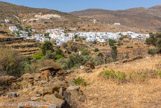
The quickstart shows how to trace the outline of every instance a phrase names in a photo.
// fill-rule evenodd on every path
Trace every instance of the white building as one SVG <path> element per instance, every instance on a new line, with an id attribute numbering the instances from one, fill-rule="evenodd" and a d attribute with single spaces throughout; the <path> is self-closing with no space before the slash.
<path id="1" fill-rule="evenodd" d="M 12 32 L 15 32 L 20 30 L 15 26 L 9 26 L 9 30 Z"/>

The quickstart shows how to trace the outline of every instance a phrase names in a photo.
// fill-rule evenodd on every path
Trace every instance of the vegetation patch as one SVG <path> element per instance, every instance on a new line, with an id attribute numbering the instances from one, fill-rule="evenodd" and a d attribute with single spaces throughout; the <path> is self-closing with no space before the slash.
<path id="1" fill-rule="evenodd" d="M 113 70 L 107 70 L 103 71 L 99 74 L 102 76 L 107 79 L 111 79 L 114 80 L 118 82 L 122 82 L 126 80 L 126 74 L 123 72 L 116 72 Z"/>
<path id="2" fill-rule="evenodd" d="M 73 79 L 73 82 L 77 85 L 83 86 L 87 86 L 88 85 L 86 81 L 81 77 L 77 77 L 79 78 Z"/>
<path id="3" fill-rule="evenodd" d="M 161 71 L 151 70 L 145 69 L 147 70 L 141 70 L 137 72 L 129 73 L 131 74 L 126 74 L 123 72 L 116 72 L 113 70 L 106 70 L 101 72 L 100 75 L 107 79 L 111 80 L 116 81 L 119 83 L 122 82 L 126 82 L 124 81 L 129 82 L 144 82 L 148 80 L 148 79 L 155 78 L 159 78 L 157 77 L 161 78 Z"/>

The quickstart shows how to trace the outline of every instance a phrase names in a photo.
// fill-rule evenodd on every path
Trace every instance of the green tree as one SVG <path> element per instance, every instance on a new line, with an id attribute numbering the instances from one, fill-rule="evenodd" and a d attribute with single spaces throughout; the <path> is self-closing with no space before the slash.
<path id="1" fill-rule="evenodd" d="M 113 45 L 117 42 L 115 40 L 109 39 L 109 45 L 111 46 L 115 46 Z"/>
<path id="2" fill-rule="evenodd" d="M 43 44 L 41 48 L 42 50 L 43 55 L 46 55 L 46 52 L 49 51 L 54 52 L 53 45 L 51 42 L 47 41 L 46 40 L 44 44 Z"/>
<path id="3" fill-rule="evenodd" d="M 158 40 L 157 38 L 156 45 L 158 53 L 161 53 L 161 38 L 159 38 Z"/>
<path id="4" fill-rule="evenodd" d="M 100 50 L 97 48 L 96 47 L 94 51 L 97 52 Z"/>
<path id="5" fill-rule="evenodd" d="M 7 73 L 5 74 L 19 76 L 22 74 L 23 74 L 25 65 L 25 58 L 16 51 L 10 48 L 4 48 L 0 47 L 0 73 L 2 74 Z"/>
<path id="6" fill-rule="evenodd" d="M 117 59 L 117 47 L 115 46 L 110 47 L 112 48 L 111 52 L 112 56 L 113 59 Z"/>
<path id="7" fill-rule="evenodd" d="M 38 52 L 33 55 L 33 59 L 36 60 L 42 59 L 44 56 L 43 57 L 42 51 L 40 51 Z"/>

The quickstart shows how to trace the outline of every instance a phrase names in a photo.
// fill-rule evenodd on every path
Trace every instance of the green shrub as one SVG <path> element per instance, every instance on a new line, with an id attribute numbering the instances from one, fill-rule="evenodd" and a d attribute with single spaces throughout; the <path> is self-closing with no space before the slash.
<path id="1" fill-rule="evenodd" d="M 73 79 L 73 82 L 77 85 L 83 86 L 87 86 L 87 82 L 81 77 L 77 77 L 79 78 Z"/>
<path id="2" fill-rule="evenodd" d="M 106 78 L 107 79 L 112 79 L 120 82 L 121 80 L 121 82 L 125 80 L 126 78 L 126 74 L 123 72 L 116 72 L 113 70 L 107 70 L 103 71 L 99 74 L 102 76 Z"/>
<path id="3" fill-rule="evenodd" d="M 66 58 L 62 58 L 57 61 L 62 67 L 64 69 L 71 69 L 73 67 L 77 67 L 77 68 L 81 66 L 82 65 L 86 64 L 88 61 L 92 60 L 92 57 L 91 57 L 87 55 L 80 55 L 76 53 L 77 54 L 72 54 L 68 56 L 70 57 Z"/>
<path id="4" fill-rule="evenodd" d="M 108 42 L 109 40 L 109 45 L 112 46 L 114 46 L 116 42 L 115 40 L 109 39 Z"/>
<path id="5" fill-rule="evenodd" d="M 123 45 L 123 42 L 122 44 L 119 40 L 117 45 L 119 46 Z"/>
<path id="6" fill-rule="evenodd" d="M 42 51 L 40 51 L 38 52 L 33 55 L 33 59 L 36 60 L 42 59 L 44 56 L 43 57 Z"/>
<path id="7" fill-rule="evenodd" d="M 157 74 L 161 79 L 161 71 L 158 71 Z"/>
<path id="8" fill-rule="evenodd" d="M 77 69 L 77 67 L 72 67 L 71 70 L 73 70 Z"/>
<path id="9" fill-rule="evenodd" d="M 158 53 L 161 53 L 161 37 L 159 38 L 158 38 L 156 42 L 156 46 Z"/>
<path id="10" fill-rule="evenodd" d="M 153 55 L 155 55 L 157 52 L 155 48 L 151 48 L 153 49 L 148 49 L 148 54 Z"/>
<path id="11" fill-rule="evenodd" d="M 116 60 L 117 58 L 117 52 L 118 54 L 117 47 L 116 46 L 112 46 L 112 48 L 111 52 L 112 58 Z"/>
<path id="12" fill-rule="evenodd" d="M 105 56 L 101 53 L 100 53 L 96 56 L 100 57 L 104 57 Z"/>
<path id="13" fill-rule="evenodd" d="M 16 51 L 11 48 L 6 48 L 0 47 L 0 73 L 3 74 L 5 73 L 9 75 L 19 76 L 23 74 L 25 65 L 25 57 L 24 57 L 21 55 Z"/>
<path id="14" fill-rule="evenodd" d="M 137 72 L 136 74 L 136 78 L 143 82 L 144 82 L 147 77 L 147 73 L 145 72 Z"/>
<path id="15" fill-rule="evenodd" d="M 60 49 L 58 49 L 55 51 L 57 55 L 63 55 L 63 51 Z"/>
<path id="16" fill-rule="evenodd" d="M 57 60 L 63 58 L 63 56 L 61 55 L 56 55 L 55 58 Z"/>
<path id="17" fill-rule="evenodd" d="M 146 44 L 150 45 L 154 45 L 156 47 L 157 51 L 157 53 L 161 53 L 161 33 L 150 33 L 150 37 L 146 39 Z"/>
<path id="18" fill-rule="evenodd" d="M 48 41 L 44 41 L 46 42 L 43 44 L 41 48 L 42 49 L 42 53 L 45 57 L 47 51 L 49 51 L 53 52 L 54 51 L 52 43 Z"/>
<path id="19" fill-rule="evenodd" d="M 97 48 L 96 47 L 94 51 L 97 52 L 100 50 Z"/>
<path id="20" fill-rule="evenodd" d="M 133 48 L 133 46 L 127 46 L 127 48 Z"/>
<path id="21" fill-rule="evenodd" d="M 90 53 L 90 51 L 88 50 L 82 50 L 82 55 L 89 55 Z"/>

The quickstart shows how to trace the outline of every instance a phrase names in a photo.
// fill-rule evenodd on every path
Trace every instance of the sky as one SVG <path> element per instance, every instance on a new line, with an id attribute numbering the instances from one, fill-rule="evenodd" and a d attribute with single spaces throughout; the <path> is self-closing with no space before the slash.
<path id="1" fill-rule="evenodd" d="M 122 10 L 132 8 L 140 7 L 144 7 L 148 8 L 153 6 L 161 4 L 161 0 L 0 0 L 1 1 L 7 2 L 15 4 L 20 5 L 31 7 L 38 8 L 43 8 L 52 9 L 64 12 L 69 12 L 82 10 L 89 9 L 99 9 L 116 10 Z"/>

